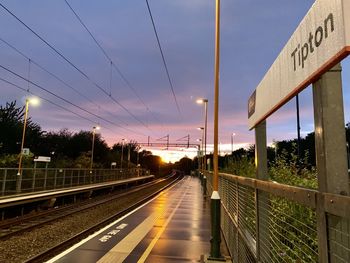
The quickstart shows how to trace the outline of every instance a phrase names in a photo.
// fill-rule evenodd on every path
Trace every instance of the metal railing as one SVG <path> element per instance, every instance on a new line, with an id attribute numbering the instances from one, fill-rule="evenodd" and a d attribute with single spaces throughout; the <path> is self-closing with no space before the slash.
<path id="1" fill-rule="evenodd" d="M 336 262 L 350 262 L 350 197 L 325 193 L 313 190 L 285 185 L 269 181 L 260 180 L 221 173 L 219 177 L 219 192 L 222 204 L 221 215 L 221 226 L 223 234 L 234 262 Z M 206 173 L 207 179 L 207 188 L 212 191 L 212 173 Z M 327 252 L 319 249 L 321 240 L 327 243 Z"/>
<path id="2" fill-rule="evenodd" d="M 139 168 L 125 169 L 93 169 L 90 174 L 90 169 L 59 169 L 47 168 L 49 169 L 41 168 L 23 168 L 21 179 L 21 187 L 20 191 L 16 190 L 17 176 L 18 169 L 14 168 L 0 168 L 0 196 L 15 194 L 19 192 L 22 193 L 71 187 L 95 183 L 99 183 L 111 181 L 115 181 L 148 174 L 148 171 Z"/>

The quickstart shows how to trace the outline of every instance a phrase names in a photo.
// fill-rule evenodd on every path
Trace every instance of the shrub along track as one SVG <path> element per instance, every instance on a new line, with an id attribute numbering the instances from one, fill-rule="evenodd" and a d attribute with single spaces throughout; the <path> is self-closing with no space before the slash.
<path id="1" fill-rule="evenodd" d="M 165 180 L 160 181 L 155 184 L 149 185 L 140 191 L 136 191 L 125 193 L 118 197 L 108 201 L 69 215 L 59 219 L 56 219 L 47 224 L 41 224 L 40 227 L 33 227 L 25 232 L 21 231 L 5 240 L 0 240 L 0 263 L 11 262 L 41 262 L 49 256 L 56 254 L 109 223 L 148 200 L 175 182 L 177 178 L 172 177 Z"/>

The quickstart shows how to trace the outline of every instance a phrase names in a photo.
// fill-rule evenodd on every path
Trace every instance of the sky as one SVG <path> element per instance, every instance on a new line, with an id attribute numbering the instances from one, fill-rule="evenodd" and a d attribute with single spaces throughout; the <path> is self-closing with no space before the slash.
<path id="1" fill-rule="evenodd" d="M 0 81 L 0 105 L 16 100 L 22 106 L 29 93 L 18 88 L 19 87 L 44 98 L 38 108 L 30 107 L 30 117 L 46 131 L 56 131 L 66 128 L 72 131 L 91 130 L 93 126 L 101 125 L 100 134 L 110 146 L 124 139 L 145 143 L 149 139 L 154 142 L 169 134 L 170 143 L 180 143 L 179 139 L 189 135 L 191 143 L 198 144 L 197 140 L 202 136 L 197 127 L 204 126 L 204 107 L 195 103 L 198 98 L 208 98 L 208 151 L 212 151 L 213 133 L 214 60 L 214 44 L 215 0 L 148 0 L 178 105 L 178 109 L 166 73 L 145 0 L 106 0 L 102 1 L 80 0 L 66 0 L 80 18 L 106 53 L 107 58 L 77 18 L 64 0 L 55 1 L 33 0 L 29 1 L 11 0 L 1 0 L 1 4 L 9 10 L 61 54 L 65 59 L 58 55 L 34 34 L 0 6 L 0 78 L 18 86 Z M 219 117 L 219 139 L 222 153 L 231 151 L 231 135 L 235 132 L 233 149 L 254 144 L 254 132 L 248 130 L 247 111 L 248 98 L 259 83 L 312 4 L 311 0 L 282 1 L 278 0 L 253 1 L 248 0 L 222 0 L 221 5 L 221 47 Z M 295 100 L 291 101 L 266 120 L 268 141 L 296 138 L 296 121 Z M 312 94 L 309 86 L 300 95 L 301 133 L 305 135 L 314 130 L 313 121 Z M 350 94 L 347 87 L 349 83 L 349 58 L 342 61 L 345 121 L 349 121 Z M 154 152 L 163 156 L 166 161 L 173 161 L 184 155 L 193 157 L 197 150 L 183 148 L 178 151 Z M 37 87 L 33 83 L 47 90 L 51 94 Z M 9 48 L 8 43 L 18 50 Z"/>

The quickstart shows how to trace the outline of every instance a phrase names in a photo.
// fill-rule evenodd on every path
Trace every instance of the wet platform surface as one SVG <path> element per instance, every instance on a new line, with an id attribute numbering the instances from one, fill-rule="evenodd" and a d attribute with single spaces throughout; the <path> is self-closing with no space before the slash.
<path id="1" fill-rule="evenodd" d="M 49 262 L 125 262 L 135 263 L 140 262 L 160 263 L 165 262 L 200 262 L 201 255 L 210 253 L 210 207 L 208 203 L 204 201 L 201 190 L 200 182 L 197 178 L 185 177 L 182 181 L 141 207 L 135 210 L 124 217 L 118 220 L 66 251 L 56 257 Z"/>

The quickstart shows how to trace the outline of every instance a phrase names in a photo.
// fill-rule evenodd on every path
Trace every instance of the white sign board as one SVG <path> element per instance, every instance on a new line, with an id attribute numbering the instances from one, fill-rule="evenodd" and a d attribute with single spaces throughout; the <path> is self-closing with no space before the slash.
<path id="1" fill-rule="evenodd" d="M 42 156 L 38 156 L 35 160 L 34 158 L 34 162 L 50 162 L 51 161 L 51 157 Z"/>
<path id="2" fill-rule="evenodd" d="M 350 53 L 350 0 L 316 0 L 273 64 L 255 90 L 248 101 L 248 108 L 249 128 L 252 129 L 259 123 L 264 120 L 303 89 L 315 81 L 324 73 L 340 61 Z"/>
<path id="3" fill-rule="evenodd" d="M 30 155 L 30 149 L 28 148 L 23 148 L 22 154 L 27 156 Z"/>

